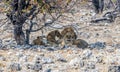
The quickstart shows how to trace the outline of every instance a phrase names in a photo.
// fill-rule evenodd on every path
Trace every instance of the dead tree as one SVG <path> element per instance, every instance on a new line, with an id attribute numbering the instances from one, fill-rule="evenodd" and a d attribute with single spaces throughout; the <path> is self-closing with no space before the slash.
<path id="1" fill-rule="evenodd" d="M 103 21 L 104 21 L 109 23 L 114 22 L 117 17 L 120 17 L 120 0 L 116 0 L 115 4 L 114 2 L 113 4 L 112 0 L 109 0 L 108 7 L 109 5 L 109 8 L 111 3 L 115 8 L 113 11 L 107 12 L 101 17 L 103 18 L 98 18 L 90 21 L 93 23 L 97 23 Z"/>
<path id="2" fill-rule="evenodd" d="M 28 13 L 21 11 L 25 8 L 26 4 L 25 0 L 12 0 L 12 5 L 11 3 L 12 10 L 8 13 L 7 14 L 8 19 L 9 18 L 13 25 L 14 31 L 14 36 L 15 40 L 18 45 L 22 45 L 25 44 L 25 35 L 22 29 L 23 25 L 27 19 L 29 17 L 33 14 L 37 7 L 34 5 L 30 11 L 29 13 Z M 29 2 L 30 0 L 27 1 Z"/>
<path id="3" fill-rule="evenodd" d="M 48 26 L 53 23 L 57 20 L 58 20 L 58 19 L 61 15 L 62 10 L 64 10 L 64 8 L 66 8 L 67 10 L 67 6 L 66 6 L 63 8 L 61 9 L 60 5 L 61 6 L 63 6 L 57 3 L 62 0 L 55 1 L 57 0 L 53 1 L 55 0 L 35 0 L 36 1 L 38 1 L 34 3 L 29 1 L 33 1 L 33 0 L 11 0 L 11 9 L 7 14 L 8 20 L 9 18 L 12 23 L 14 30 L 14 36 L 15 40 L 18 45 L 29 44 L 29 36 L 31 32 L 35 32 L 40 30 L 45 27 Z M 51 14 L 52 20 L 53 21 L 49 23 L 45 23 L 42 27 L 35 30 L 32 29 L 34 24 L 32 23 L 34 22 L 32 22 L 34 18 L 39 14 L 37 13 L 41 13 L 43 10 L 41 9 L 47 9 L 45 10 L 50 16 Z M 30 26 L 27 30 L 26 28 L 26 32 L 23 31 L 23 26 L 28 18 L 30 21 Z M 52 16 L 51 11 L 52 13 L 51 9 L 52 7 L 52 11 L 54 8 L 56 15 L 56 17 Z M 70 0 L 71 3 L 72 0 Z M 67 3 L 68 3 L 67 1 L 66 5 Z M 54 3 L 51 3 L 52 2 Z M 30 4 L 31 3 L 33 4 Z M 27 10 L 29 11 L 26 11 Z"/>

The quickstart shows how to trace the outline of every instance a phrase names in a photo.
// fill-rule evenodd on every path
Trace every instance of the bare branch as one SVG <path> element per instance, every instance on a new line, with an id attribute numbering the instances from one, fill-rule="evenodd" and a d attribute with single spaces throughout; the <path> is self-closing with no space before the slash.
<path id="1" fill-rule="evenodd" d="M 57 18 L 59 18 L 63 15 L 59 15 L 56 19 L 52 20 L 53 21 L 49 23 L 45 23 L 41 28 L 35 30 L 31 30 L 31 32 L 35 32 L 40 30 L 47 26 L 51 25 L 52 24 L 57 20 L 59 19 Z"/>

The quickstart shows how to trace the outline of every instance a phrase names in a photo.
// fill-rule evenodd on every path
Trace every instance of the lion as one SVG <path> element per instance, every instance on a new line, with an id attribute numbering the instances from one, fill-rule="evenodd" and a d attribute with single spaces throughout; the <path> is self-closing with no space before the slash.
<path id="1" fill-rule="evenodd" d="M 37 36 L 37 39 L 33 40 L 33 44 L 36 45 L 45 45 L 45 44 L 42 39 L 42 36 Z"/>
<path id="2" fill-rule="evenodd" d="M 47 40 L 49 44 L 53 46 L 54 45 L 59 45 L 60 43 L 60 39 L 62 39 L 62 37 L 59 31 L 58 30 L 54 30 L 54 31 L 49 32 L 47 36 Z"/>
<path id="3" fill-rule="evenodd" d="M 77 39 L 77 36 L 75 32 L 74 31 L 73 27 L 67 27 L 65 28 L 61 31 L 62 38 L 63 37 L 64 39 L 64 35 L 65 36 L 70 39 L 70 38 L 75 39 Z M 69 34 L 66 36 L 66 35 L 68 32 Z M 68 36 L 69 35 L 71 36 Z"/>
<path id="4" fill-rule="evenodd" d="M 73 27 L 68 27 L 64 28 L 61 32 L 62 37 L 61 44 L 63 46 L 67 46 L 65 45 L 71 46 L 73 44 L 73 40 L 76 40 L 77 38 L 77 36 L 75 32 L 74 31 Z"/>

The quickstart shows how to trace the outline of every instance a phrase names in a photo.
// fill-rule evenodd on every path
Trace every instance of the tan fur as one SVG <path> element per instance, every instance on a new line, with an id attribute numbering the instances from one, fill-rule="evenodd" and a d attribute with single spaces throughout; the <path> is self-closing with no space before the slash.
<path id="1" fill-rule="evenodd" d="M 37 39 L 33 40 L 33 44 L 36 45 L 44 45 L 46 44 L 42 41 L 42 37 L 40 36 L 38 36 Z"/>
<path id="2" fill-rule="evenodd" d="M 82 48 L 87 48 L 88 47 L 88 43 L 85 41 L 81 39 L 75 39 L 77 40 L 73 40 L 73 45 L 77 45 L 77 47 Z"/>
<path id="3" fill-rule="evenodd" d="M 73 41 L 73 40 L 77 39 L 77 37 L 76 33 L 75 33 L 73 28 L 71 27 L 67 27 L 62 30 L 64 31 L 61 31 L 62 39 L 63 37 L 62 42 L 62 46 L 67 45 L 72 45 Z"/>
<path id="4" fill-rule="evenodd" d="M 65 37 L 66 35 L 66 38 L 71 39 L 72 38 L 73 39 L 77 39 L 77 37 L 76 33 L 75 33 L 73 28 L 71 27 L 66 27 L 66 29 L 65 27 L 61 33 L 62 37 Z M 68 35 L 67 36 L 67 34 L 68 34 Z"/>
<path id="5" fill-rule="evenodd" d="M 59 44 L 59 41 L 62 37 L 59 31 L 58 30 L 54 30 L 54 31 L 49 32 L 47 36 L 47 39 L 48 43 L 57 44 Z"/>

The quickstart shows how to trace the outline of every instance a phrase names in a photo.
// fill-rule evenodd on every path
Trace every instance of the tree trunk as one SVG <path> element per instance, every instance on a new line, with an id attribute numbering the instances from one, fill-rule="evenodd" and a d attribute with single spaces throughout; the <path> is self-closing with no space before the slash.
<path id="1" fill-rule="evenodd" d="M 9 18 L 13 25 L 14 31 L 14 37 L 17 44 L 18 45 L 29 44 L 29 40 L 30 30 L 28 30 L 30 29 L 26 30 L 26 36 L 24 33 L 22 29 L 23 25 L 27 19 L 31 16 L 34 18 L 38 13 L 34 15 L 33 15 L 37 8 L 37 5 L 32 5 L 32 7 L 29 12 L 23 12 L 22 10 L 29 8 L 28 7 L 28 5 L 31 0 L 27 0 L 27 2 L 26 4 L 26 0 L 12 0 L 11 4 L 11 8 L 12 10 L 11 11 L 7 13 L 7 17 Z"/>
<path id="2" fill-rule="evenodd" d="M 24 33 L 22 29 L 22 26 L 18 24 L 14 25 L 14 37 L 17 44 L 17 45 L 21 45 L 25 44 L 25 37 Z"/>
<path id="3" fill-rule="evenodd" d="M 29 44 L 30 34 L 30 32 L 27 28 L 26 33 L 26 39 L 25 44 Z"/>

